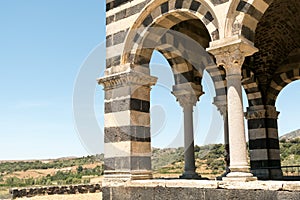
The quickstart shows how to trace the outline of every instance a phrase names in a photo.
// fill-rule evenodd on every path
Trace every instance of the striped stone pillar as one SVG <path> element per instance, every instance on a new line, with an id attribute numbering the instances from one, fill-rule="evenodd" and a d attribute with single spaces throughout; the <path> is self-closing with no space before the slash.
<path id="1" fill-rule="evenodd" d="M 105 95 L 105 106 L 104 123 L 105 131 L 104 162 L 105 167 L 104 174 L 105 179 L 119 180 L 148 179 L 152 177 L 151 166 L 151 146 L 150 123 L 150 115 L 149 111 L 150 107 L 150 94 L 151 86 L 156 83 L 157 78 L 135 71 L 130 71 L 106 76 L 106 77 L 99 79 L 99 84 L 104 85 Z"/>
<path id="2" fill-rule="evenodd" d="M 250 153 L 250 160 L 251 170 L 258 178 L 263 179 L 282 179 L 282 175 L 280 159 L 280 153 L 278 135 L 277 122 L 278 114 L 279 114 L 274 106 L 268 106 L 261 105 L 257 106 L 252 106 L 247 109 L 246 118 L 247 116 L 248 122 L 249 145 Z"/>
<path id="3" fill-rule="evenodd" d="M 277 111 L 275 106 L 269 105 L 265 105 L 266 111 L 266 129 L 268 137 L 267 136 L 268 144 L 268 154 L 269 158 L 268 161 L 270 169 L 269 170 L 270 176 L 269 174 L 270 179 L 282 179 L 283 174 L 281 169 L 280 148 L 279 144 L 278 127 L 278 118 L 279 112 Z"/>

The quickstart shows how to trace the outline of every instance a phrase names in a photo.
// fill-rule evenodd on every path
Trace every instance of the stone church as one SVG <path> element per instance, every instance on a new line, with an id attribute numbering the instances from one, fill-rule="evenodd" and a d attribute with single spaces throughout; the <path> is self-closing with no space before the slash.
<path id="1" fill-rule="evenodd" d="M 99 84 L 103 85 L 105 92 L 105 112 L 104 116 L 105 136 L 105 180 L 117 181 L 122 180 L 151 179 L 152 175 L 151 167 L 150 94 L 151 87 L 156 85 L 157 78 L 150 75 L 149 63 L 154 50 L 158 51 L 166 58 L 172 69 L 175 82 L 173 92 L 184 112 L 185 167 L 182 179 L 196 179 L 200 177 L 195 171 L 193 128 L 193 108 L 205 92 L 202 88 L 202 76 L 205 69 L 214 82 L 216 94 L 214 102 L 224 119 L 224 136 L 228 156 L 227 163 L 229 170 L 223 180 L 239 180 L 246 181 L 260 179 L 264 180 L 281 179 L 282 175 L 279 146 L 278 129 L 278 111 L 275 106 L 277 96 L 285 86 L 294 81 L 300 79 L 300 0 L 106 0 L 106 41 L 107 51 L 105 76 L 99 79 Z M 242 87 L 246 91 L 249 108 L 245 114 L 243 110 Z M 249 148 L 246 142 L 244 121 L 246 117 L 248 125 Z M 250 166 L 247 159 L 247 147 L 250 152 Z"/>

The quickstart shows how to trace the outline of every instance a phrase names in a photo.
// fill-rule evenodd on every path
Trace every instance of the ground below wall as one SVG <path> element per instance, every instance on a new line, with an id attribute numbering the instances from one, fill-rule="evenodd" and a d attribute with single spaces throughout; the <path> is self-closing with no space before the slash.
<path id="1" fill-rule="evenodd" d="M 279 199 L 290 200 L 300 200 L 300 182 L 267 181 L 239 182 L 208 181 L 190 180 L 159 180 L 155 181 L 134 181 L 127 183 L 117 185 L 113 184 L 107 184 L 102 188 L 103 194 L 103 199 L 112 200 L 167 200 L 178 199 L 183 200 L 187 199 L 192 200 L 230 200 L 235 199 L 252 200 L 256 199 L 263 200 L 275 200 Z"/>

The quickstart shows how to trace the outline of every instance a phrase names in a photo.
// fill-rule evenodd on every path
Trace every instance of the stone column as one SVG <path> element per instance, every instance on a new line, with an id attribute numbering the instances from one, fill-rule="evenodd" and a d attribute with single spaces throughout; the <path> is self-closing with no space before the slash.
<path id="1" fill-rule="evenodd" d="M 194 145 L 193 116 L 193 108 L 196 104 L 199 98 L 203 93 L 202 92 L 202 87 L 201 90 L 194 88 L 192 88 L 196 85 L 192 84 L 190 89 L 181 89 L 176 86 L 173 87 L 173 93 L 176 97 L 180 105 L 183 109 L 184 117 L 184 150 L 185 148 L 184 155 L 184 162 L 185 160 L 184 172 L 180 178 L 185 179 L 199 179 L 202 177 L 196 173 L 194 149 Z M 198 86 L 196 87 L 200 87 L 202 86 Z"/>
<path id="2" fill-rule="evenodd" d="M 219 177 L 216 179 L 221 179 L 222 177 L 226 177 L 226 176 L 230 171 L 229 167 L 230 165 L 230 158 L 229 141 L 228 123 L 228 115 L 227 108 L 227 104 L 226 100 L 218 100 L 218 99 L 216 96 L 213 104 L 218 108 L 218 109 L 220 113 L 223 117 L 224 129 L 224 136 L 225 154 L 225 172 Z"/>
<path id="3" fill-rule="evenodd" d="M 228 121 L 230 156 L 230 173 L 222 180 L 235 180 L 244 181 L 255 180 L 254 176 L 249 172 L 249 168 L 247 160 L 247 153 L 245 133 L 244 120 L 244 116 L 242 98 L 241 71 L 242 65 L 246 56 L 252 55 L 257 49 L 252 45 L 246 41 L 239 39 L 239 40 L 227 42 L 219 46 L 212 47 L 208 50 L 215 56 L 216 60 L 218 66 L 223 66 L 226 72 L 227 88 Z"/>
<path id="4" fill-rule="evenodd" d="M 116 181 L 121 180 L 144 179 L 148 179 L 152 177 L 151 164 L 151 146 L 150 123 L 150 116 L 149 112 L 150 106 L 150 94 L 151 86 L 156 83 L 157 78 L 140 72 L 129 70 L 130 71 L 105 76 L 104 78 L 99 79 L 99 84 L 104 85 L 105 95 L 105 104 L 104 125 L 105 129 L 104 160 L 104 164 L 105 168 L 104 173 L 104 177 L 107 182 L 110 180 Z"/>

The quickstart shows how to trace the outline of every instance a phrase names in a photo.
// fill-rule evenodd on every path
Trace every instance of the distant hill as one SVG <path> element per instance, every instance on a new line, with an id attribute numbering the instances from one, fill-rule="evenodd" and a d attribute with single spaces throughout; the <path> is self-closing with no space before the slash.
<path id="1" fill-rule="evenodd" d="M 288 141 L 293 140 L 299 138 L 300 138 L 300 129 L 293 131 L 284 135 L 279 138 L 281 140 L 279 141 L 284 140 Z"/>
<path id="2" fill-rule="evenodd" d="M 50 159 L 40 159 L 24 160 L 0 160 L 0 163 L 9 163 L 24 162 L 33 162 L 40 161 L 44 163 L 56 161 L 58 161 L 71 160 L 81 158 L 79 157 L 74 156 L 71 156 L 67 157 L 56 158 Z"/>

